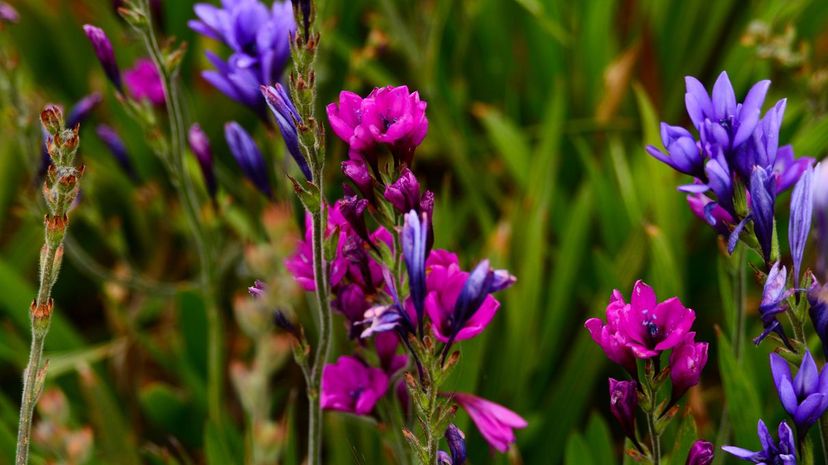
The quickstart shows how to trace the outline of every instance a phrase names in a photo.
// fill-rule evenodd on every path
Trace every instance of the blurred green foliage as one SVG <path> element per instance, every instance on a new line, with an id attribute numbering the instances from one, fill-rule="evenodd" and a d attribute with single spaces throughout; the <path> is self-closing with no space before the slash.
<path id="1" fill-rule="evenodd" d="M 681 465 L 692 430 L 713 441 L 727 397 L 736 441 L 746 447 L 756 446 L 755 420 L 762 415 L 769 424 L 783 418 L 767 369 L 766 349 L 749 347 L 740 365 L 729 355 L 729 295 L 719 290 L 728 273 L 713 232 L 692 217 L 676 188 L 680 177 L 645 154 L 644 144 L 659 144 L 658 121 L 683 122 L 684 75 L 695 75 L 708 84 L 724 68 L 741 95 L 757 79 L 773 79 L 769 100 L 789 98 L 783 136 L 800 153 L 821 158 L 828 147 L 827 101 L 828 4 L 808 1 L 518 0 L 321 0 L 322 50 L 318 65 L 321 102 L 333 101 L 341 88 L 365 93 L 375 86 L 406 83 L 428 100 L 429 136 L 417 154 L 416 168 L 439 198 L 434 218 L 438 246 L 459 250 L 467 264 L 486 256 L 519 276 L 494 323 L 482 336 L 463 344 L 463 358 L 452 382 L 457 390 L 475 392 L 514 409 L 530 421 L 510 455 L 493 455 L 462 413 L 457 417 L 468 438 L 471 463 L 605 465 L 622 460 L 621 437 L 607 412 L 606 376 L 624 376 L 610 365 L 582 327 L 584 318 L 601 314 L 613 287 L 627 293 L 638 277 L 652 284 L 661 298 L 676 295 L 697 311 L 699 339 L 711 341 L 711 358 L 701 387 L 689 396 L 695 423 L 688 416 L 674 433 L 679 450 L 669 463 Z M 245 419 L 227 378 L 227 425 L 205 429 L 206 325 L 202 303 L 190 287 L 194 257 L 172 189 L 138 128 L 119 107 L 80 28 L 87 21 L 105 28 L 113 39 L 123 68 L 145 53 L 105 1 L 96 0 L 13 0 L 22 22 L 0 32 L 2 46 L 15 60 L 23 103 L 34 112 L 46 101 L 69 105 L 93 89 L 104 92 L 105 101 L 82 131 L 81 151 L 88 169 L 67 249 L 68 259 L 54 292 L 58 310 L 46 347 L 51 363 L 49 384 L 62 390 L 71 406 L 70 427 L 93 426 L 93 464 L 246 463 Z M 233 119 L 254 130 L 277 164 L 272 176 L 286 200 L 290 198 L 278 137 L 265 129 L 252 114 L 211 88 L 198 74 L 208 66 L 202 52 L 216 46 L 185 27 L 193 15 L 190 0 L 168 0 L 164 3 L 164 33 L 190 43 L 182 73 L 190 122 L 199 121 L 212 140 L 219 173 L 221 213 L 210 218 L 230 224 L 223 286 L 227 360 L 250 360 L 251 343 L 233 319 L 234 301 L 255 276 L 243 249 L 266 239 L 260 214 L 266 203 L 242 178 L 223 141 L 222 124 Z M 16 132 L 17 113 L 3 100 L 0 157 L 0 465 L 11 463 L 20 385 L 28 345 L 28 313 L 42 233 L 36 188 L 30 169 L 38 164 L 37 136 Z M 304 426 L 301 374 L 289 363 L 283 363 L 272 380 L 273 417 L 279 419 L 280 463 L 299 464 Z M 388 459 L 370 422 L 331 413 L 327 417 L 327 464 L 386 463 Z M 134 182 L 123 174 L 90 128 L 103 121 L 123 134 L 142 181 Z M 329 137 L 329 176 L 335 186 L 343 179 L 336 168 L 345 154 L 343 144 Z M 34 464 L 60 455 L 36 442 Z M 748 335 L 758 333 L 759 319 L 748 316 Z M 292 294 L 297 314 L 308 306 L 299 294 Z M 751 308 L 755 308 L 758 286 L 751 280 Z M 348 345 L 340 333 L 340 351 Z"/>

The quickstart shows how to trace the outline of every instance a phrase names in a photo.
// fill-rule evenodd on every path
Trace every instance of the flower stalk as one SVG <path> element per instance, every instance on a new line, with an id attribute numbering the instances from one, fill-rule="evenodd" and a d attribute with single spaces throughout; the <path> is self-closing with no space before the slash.
<path id="1" fill-rule="evenodd" d="M 43 390 L 48 363 L 43 361 L 44 343 L 49 330 L 54 303 L 50 293 L 58 277 L 63 255 L 63 242 L 68 226 L 68 213 L 79 191 L 78 183 L 84 171 L 83 165 L 75 166 L 75 157 L 79 143 L 79 125 L 68 129 L 64 128 L 62 110 L 54 105 L 48 105 L 41 114 L 41 123 L 49 135 L 47 146 L 52 163 L 49 167 L 44 185 L 43 192 L 48 209 L 45 219 L 45 238 L 40 257 L 40 272 L 38 293 L 30 308 L 32 331 L 32 340 L 28 363 L 25 371 L 17 441 L 15 465 L 27 465 L 28 459 L 33 413 L 39 397 Z"/>
<path id="2" fill-rule="evenodd" d="M 222 408 L 223 374 L 223 345 L 222 320 L 217 301 L 215 267 L 206 232 L 199 218 L 199 203 L 193 183 L 184 166 L 186 127 L 184 123 L 180 91 L 177 80 L 180 62 L 184 52 L 184 46 L 169 53 L 163 52 L 155 35 L 150 7 L 148 0 L 138 0 L 132 4 L 132 8 L 122 9 L 121 13 L 141 37 L 150 56 L 160 75 L 166 101 L 169 128 L 170 142 L 166 149 L 158 151 L 169 173 L 172 182 L 177 192 L 193 237 L 199 259 L 200 271 L 199 279 L 206 307 L 208 326 L 208 415 L 215 424 L 220 423 Z"/>

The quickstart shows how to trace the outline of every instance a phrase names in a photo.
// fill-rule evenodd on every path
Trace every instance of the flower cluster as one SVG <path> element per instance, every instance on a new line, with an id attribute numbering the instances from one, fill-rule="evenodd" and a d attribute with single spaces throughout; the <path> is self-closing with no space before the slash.
<path id="1" fill-rule="evenodd" d="M 761 117 L 761 110 L 771 81 L 761 81 L 752 87 L 742 103 L 737 102 L 734 90 L 726 73 L 722 71 L 710 94 L 698 80 L 692 77 L 686 77 L 686 108 L 698 137 L 685 128 L 662 123 L 661 134 L 666 153 L 653 146 L 646 147 L 649 154 L 680 172 L 692 176 L 695 182 L 678 188 L 688 194 L 688 201 L 693 212 L 712 226 L 722 235 L 729 235 L 729 248 L 732 253 L 743 230 L 752 229 L 757 245 L 767 264 L 773 260 L 774 208 L 776 196 L 794 185 L 814 160 L 806 157 L 796 159 L 791 146 L 778 146 L 779 133 L 786 104 L 783 98 Z"/>
<path id="2" fill-rule="evenodd" d="M 803 438 L 807 431 L 828 409 L 828 370 L 823 369 L 820 373 L 810 352 L 806 350 L 797 374 L 793 378 L 788 362 L 775 352 L 770 355 L 771 370 L 780 400 L 786 412 L 792 416 L 799 435 Z"/>
<path id="3" fill-rule="evenodd" d="M 338 103 L 332 103 L 327 106 L 327 114 L 334 133 L 349 145 L 349 159 L 367 161 L 372 166 L 376 166 L 378 151 L 384 146 L 391 150 L 395 160 L 410 166 L 417 146 L 424 140 L 428 129 L 428 121 L 425 114 L 427 103 L 420 99 L 418 92 L 409 93 L 408 86 L 393 87 L 389 86 L 375 89 L 365 99 L 354 93 L 346 91 L 341 92 Z"/>
<path id="4" fill-rule="evenodd" d="M 593 339 L 603 350 L 609 359 L 623 367 L 633 379 L 625 381 L 609 378 L 610 410 L 625 434 L 639 451 L 644 452 L 636 430 L 636 410 L 641 409 L 652 419 L 670 418 L 673 406 L 682 398 L 689 388 L 699 383 L 701 373 L 708 360 L 708 342 L 696 342 L 692 326 L 695 319 L 694 311 L 687 308 L 675 297 L 659 302 L 653 289 L 639 280 L 634 286 L 630 301 L 626 302 L 622 294 L 617 290 L 613 291 L 606 309 L 606 323 L 597 318 L 588 319 L 585 324 Z M 660 388 L 669 376 L 671 387 L 669 402 L 661 402 Z M 668 366 L 660 371 L 661 355 L 670 350 Z M 701 457 L 703 449 L 690 454 L 698 463 L 705 463 Z M 659 421 L 660 426 L 649 433 L 658 436 L 664 423 Z M 639 372 L 637 360 L 644 361 L 644 370 Z M 650 450 L 651 455 L 659 455 L 659 450 Z M 712 460 L 712 451 L 708 454 Z"/>
<path id="5" fill-rule="evenodd" d="M 203 77 L 225 95 L 249 107 L 263 119 L 267 120 L 266 104 L 259 91 L 260 86 L 272 84 L 280 80 L 290 55 L 290 36 L 295 33 L 296 27 L 291 1 L 275 0 L 270 8 L 258 0 L 223 0 L 221 8 L 204 2 L 196 4 L 194 10 L 198 19 L 189 21 L 190 28 L 207 37 L 218 41 L 230 48 L 232 54 L 225 60 L 207 50 L 206 56 L 216 69 L 202 72 Z"/>
<path id="6" fill-rule="evenodd" d="M 796 446 L 793 433 L 790 427 L 784 422 L 780 423 L 778 429 L 778 442 L 774 440 L 763 420 L 759 420 L 758 425 L 758 435 L 762 445 L 762 449 L 755 452 L 738 447 L 730 446 L 724 446 L 723 450 L 743 460 L 758 464 L 796 465 Z"/>
<path id="7" fill-rule="evenodd" d="M 426 103 L 404 86 L 376 89 L 366 98 L 344 91 L 338 104 L 328 105 L 329 118 L 335 133 L 350 145 L 349 159 L 342 164 L 343 173 L 352 183 L 345 186 L 345 196 L 327 208 L 325 239 L 331 254 L 326 271 L 335 310 L 344 316 L 350 337 L 355 341 L 355 353 L 324 367 L 321 397 L 322 408 L 382 418 L 375 404 L 390 392 L 403 409 L 415 408 L 420 425 L 445 437 L 450 450 L 437 456 L 439 463 L 457 465 L 465 463 L 465 443 L 462 431 L 444 421 L 451 417 L 450 404 L 463 408 L 492 447 L 504 453 L 515 440 L 514 430 L 527 425 L 520 416 L 502 406 L 467 393 L 438 392 L 441 381 L 457 357 L 447 360 L 452 344 L 478 336 L 492 320 L 501 304 L 491 294 L 513 285 L 516 279 L 504 270 L 494 270 L 485 259 L 470 271 L 464 270 L 456 253 L 433 248 L 434 234 L 431 221 L 435 195 L 424 189 L 410 168 L 416 148 L 426 135 L 428 124 L 425 114 Z M 306 236 L 285 265 L 305 291 L 315 290 L 310 216 L 306 221 Z M 279 85 L 262 89 L 289 146 L 301 121 Z M 395 163 L 379 166 L 383 149 L 387 149 Z M 412 360 L 418 377 L 401 371 L 409 368 Z M 409 431 L 406 436 L 417 450 L 417 438 Z"/>

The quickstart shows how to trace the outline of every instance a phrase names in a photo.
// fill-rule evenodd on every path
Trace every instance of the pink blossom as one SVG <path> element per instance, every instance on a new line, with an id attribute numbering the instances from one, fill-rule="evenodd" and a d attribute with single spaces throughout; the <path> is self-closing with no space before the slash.
<path id="1" fill-rule="evenodd" d="M 358 358 L 351 356 L 342 356 L 333 364 L 326 364 L 323 370 L 320 401 L 322 409 L 339 411 L 363 415 L 370 414 L 377 402 L 385 393 L 388 389 L 389 383 L 388 376 L 380 369 L 367 366 Z"/>
<path id="2" fill-rule="evenodd" d="M 141 58 L 136 60 L 133 68 L 126 70 L 123 75 L 126 86 L 133 99 L 139 101 L 143 99 L 148 99 L 154 105 L 161 106 L 165 104 L 165 96 L 162 81 L 155 64 L 149 58 Z"/>
<path id="3" fill-rule="evenodd" d="M 463 393 L 454 393 L 453 397 L 457 404 L 466 411 L 482 435 L 491 446 L 502 453 L 508 451 L 510 444 L 514 443 L 516 438 L 513 430 L 525 428 L 528 424 L 521 416 L 505 407 L 474 395 Z"/>

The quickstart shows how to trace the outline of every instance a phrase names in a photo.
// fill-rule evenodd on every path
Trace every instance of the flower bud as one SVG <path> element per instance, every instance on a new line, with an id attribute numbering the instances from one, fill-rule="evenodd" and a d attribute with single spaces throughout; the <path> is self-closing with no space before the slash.
<path id="1" fill-rule="evenodd" d="M 619 423 L 625 435 L 632 440 L 636 442 L 635 423 L 635 410 L 638 406 L 637 383 L 634 381 L 619 381 L 609 377 L 610 407 L 611 412 Z"/>
<path id="2" fill-rule="evenodd" d="M 96 55 L 106 75 L 117 89 L 120 93 L 122 90 L 122 84 L 120 72 L 115 57 L 112 45 L 109 39 L 103 30 L 87 23 L 83 28 L 85 33 L 92 44 Z"/>
<path id="3" fill-rule="evenodd" d="M 57 134 L 63 129 L 63 112 L 60 106 L 53 104 L 47 104 L 44 108 L 40 115 L 41 122 L 43 126 L 49 134 Z"/>
<path id="4" fill-rule="evenodd" d="M 692 332 L 687 334 L 683 342 L 678 346 L 673 349 L 670 358 L 670 377 L 673 385 L 672 400 L 676 401 L 691 387 L 698 384 L 702 371 L 707 362 L 708 354 L 708 344 L 703 342 L 697 343 L 694 340 L 695 333 Z"/>
<path id="5" fill-rule="evenodd" d="M 386 187 L 384 194 L 385 199 L 389 201 L 395 208 L 399 212 L 403 214 L 407 213 L 413 209 L 419 211 L 420 201 L 420 186 L 418 181 L 409 168 L 405 168 L 400 177 L 392 184 Z"/>
<path id="6" fill-rule="evenodd" d="M 449 424 L 445 432 L 445 438 L 448 444 L 451 458 L 452 465 L 463 465 L 466 460 L 466 446 L 464 433 L 454 424 Z"/>
<path id="7" fill-rule="evenodd" d="M 686 464 L 684 465 L 709 465 L 712 463 L 714 456 L 714 446 L 709 442 L 701 440 L 698 440 L 693 443 L 687 457 Z"/>

